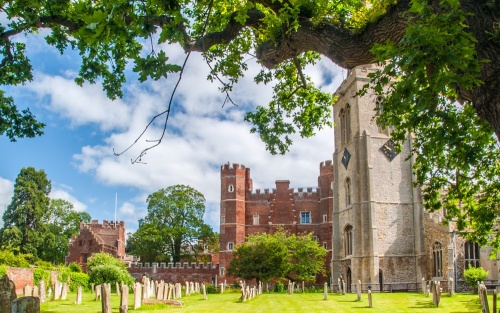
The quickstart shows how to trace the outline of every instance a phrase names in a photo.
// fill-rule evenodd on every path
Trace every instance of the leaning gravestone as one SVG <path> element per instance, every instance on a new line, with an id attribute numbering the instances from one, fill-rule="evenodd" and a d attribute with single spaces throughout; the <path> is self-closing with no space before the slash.
<path id="1" fill-rule="evenodd" d="M 23 289 L 23 293 L 24 297 L 32 296 L 32 287 L 28 284 L 26 284 Z"/>
<path id="2" fill-rule="evenodd" d="M 102 297 L 101 296 L 101 285 L 96 285 L 95 288 L 95 300 L 96 302 L 99 298 L 99 301 Z"/>
<path id="3" fill-rule="evenodd" d="M 80 284 L 77 288 L 77 292 L 75 304 L 81 304 L 82 302 L 82 287 Z"/>
<path id="4" fill-rule="evenodd" d="M 103 283 L 101 287 L 101 291 L 102 309 L 102 313 L 111 313 L 111 287 L 109 283 Z"/>
<path id="5" fill-rule="evenodd" d="M 361 295 L 362 291 L 361 290 L 361 282 L 359 279 L 356 286 L 357 292 L 357 300 L 360 301 L 361 301 Z"/>
<path id="6" fill-rule="evenodd" d="M 142 291 L 142 287 L 140 283 L 138 282 L 137 281 L 134 285 L 134 310 L 136 310 L 141 307 Z"/>
<path id="7" fill-rule="evenodd" d="M 68 285 L 67 283 L 63 283 L 62 285 L 61 292 L 61 300 L 65 300 L 67 299 L 68 289 Z"/>
<path id="8" fill-rule="evenodd" d="M 32 296 L 37 297 L 39 297 L 39 290 L 38 286 L 33 286 L 32 295 Z"/>
<path id="9" fill-rule="evenodd" d="M 22 297 L 17 299 L 12 302 L 12 306 L 11 313 L 39 313 L 40 311 L 40 302 L 38 297 L 28 296 L 26 297 Z"/>
<path id="10" fill-rule="evenodd" d="M 14 301 L 17 297 L 15 290 L 15 286 L 13 282 L 9 279 L 7 275 L 4 275 L 0 280 L 0 313 L 11 313 L 12 307 L 12 301 Z"/>
<path id="11" fill-rule="evenodd" d="M 324 300 L 327 300 L 328 291 L 328 287 L 326 281 L 324 284 Z"/>

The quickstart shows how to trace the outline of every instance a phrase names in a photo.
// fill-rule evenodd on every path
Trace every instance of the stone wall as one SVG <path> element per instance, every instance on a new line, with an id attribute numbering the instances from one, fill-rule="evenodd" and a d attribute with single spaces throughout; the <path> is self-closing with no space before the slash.
<path id="1" fill-rule="evenodd" d="M 162 280 L 171 283 L 184 283 L 185 281 L 212 283 L 219 274 L 219 264 L 205 263 L 158 263 L 139 263 L 128 268 L 129 273 L 139 282 L 144 274 L 153 280 L 160 281 Z"/>

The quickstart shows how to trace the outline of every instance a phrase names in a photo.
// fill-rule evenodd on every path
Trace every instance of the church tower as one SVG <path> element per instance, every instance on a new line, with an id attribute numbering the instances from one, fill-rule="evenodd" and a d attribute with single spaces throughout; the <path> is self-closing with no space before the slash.
<path id="1" fill-rule="evenodd" d="M 389 130 L 379 128 L 373 118 L 378 96 L 369 91 L 363 96 L 356 95 L 369 80 L 367 75 L 376 69 L 376 65 L 365 65 L 350 70 L 347 78 L 337 90 L 338 101 L 333 105 L 335 129 L 335 139 L 333 159 L 334 165 L 333 202 L 333 235 L 332 278 L 335 285 L 340 277 L 345 280 L 347 291 L 354 290 L 358 280 L 362 281 L 362 289 L 384 290 L 384 284 L 410 284 L 410 288 L 415 288 L 422 277 L 424 259 L 422 209 L 420 189 L 413 187 L 410 151 L 411 137 L 406 141 L 400 153 L 395 150 L 389 135 Z"/>

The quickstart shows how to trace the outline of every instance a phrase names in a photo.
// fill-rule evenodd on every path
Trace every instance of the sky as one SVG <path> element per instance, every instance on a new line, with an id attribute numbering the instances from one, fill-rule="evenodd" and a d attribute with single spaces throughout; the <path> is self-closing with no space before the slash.
<path id="1" fill-rule="evenodd" d="M 138 226 L 138 220 L 146 216 L 148 195 L 162 188 L 178 184 L 189 185 L 202 193 L 206 200 L 205 220 L 215 231 L 219 231 L 220 186 L 220 166 L 228 162 L 242 164 L 250 168 L 254 189 L 275 188 L 275 180 L 289 180 L 291 188 L 316 187 L 320 161 L 331 160 L 333 152 L 333 128 L 325 128 L 309 139 L 294 137 L 294 144 L 286 155 L 270 155 L 258 135 L 249 133 L 252 125 L 243 120 L 245 112 L 251 110 L 257 105 L 265 105 L 272 99 L 271 87 L 253 83 L 253 77 L 261 67 L 249 57 L 249 70 L 230 95 L 237 106 L 230 104 L 223 105 L 225 95 L 219 92 L 220 85 L 206 80 L 209 69 L 199 53 L 191 55 L 176 93 L 165 137 L 159 146 L 149 151 L 142 159 L 143 164 L 131 163 L 148 144 L 147 140 L 158 139 L 162 130 L 162 123 L 154 123 L 136 145 L 119 157 L 112 153 L 123 151 L 135 141 L 153 116 L 165 110 L 178 76 L 172 75 L 165 79 L 139 83 L 130 66 L 127 71 L 128 80 L 124 87 L 124 97 L 113 101 L 107 98 L 100 84 L 79 86 L 73 81 L 79 69 L 80 60 L 77 53 L 70 51 L 61 56 L 55 48 L 43 43 L 42 34 L 37 36 L 19 36 L 17 40 L 26 42 L 28 55 L 33 62 L 34 80 L 22 86 L 3 88 L 9 96 L 13 96 L 19 109 L 29 108 L 46 127 L 44 136 L 10 142 L 7 137 L 0 135 L 0 215 L 11 201 L 15 180 L 22 168 L 31 166 L 38 170 L 44 170 L 52 185 L 51 198 L 60 198 L 71 202 L 76 210 L 88 212 L 93 219 L 111 221 L 115 219 L 125 221 L 127 232 L 134 232 Z M 347 73 L 326 59 L 305 70 L 323 90 L 334 92 Z M 173 63 L 182 64 L 185 55 L 178 46 L 162 46 Z"/>

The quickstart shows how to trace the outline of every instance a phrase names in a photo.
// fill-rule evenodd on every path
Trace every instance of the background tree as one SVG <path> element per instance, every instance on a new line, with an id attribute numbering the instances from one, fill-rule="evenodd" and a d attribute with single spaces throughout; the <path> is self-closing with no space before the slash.
<path id="1" fill-rule="evenodd" d="M 280 229 L 272 235 L 266 233 L 248 236 L 247 241 L 242 244 L 237 246 L 233 252 L 233 258 L 228 268 L 229 275 L 246 279 L 255 279 L 258 281 L 267 281 L 273 278 L 285 278 L 295 281 L 315 281 L 316 275 L 325 273 L 325 266 L 326 262 L 325 258 L 327 251 L 319 245 L 317 241 L 313 239 L 311 234 L 289 235 L 284 229 Z"/>
<path id="2" fill-rule="evenodd" d="M 75 212 L 72 204 L 62 199 L 50 199 L 49 195 L 51 188 L 51 184 L 43 170 L 38 171 L 31 167 L 22 169 L 16 180 L 13 198 L 3 216 L 4 225 L 0 232 L 0 247 L 5 250 L 9 250 L 17 253 L 30 254 L 35 258 L 57 264 L 62 264 L 68 252 L 68 246 L 71 236 L 78 233 L 80 222 L 90 222 L 91 218 L 87 212 Z"/>
<path id="3" fill-rule="evenodd" d="M 43 247 L 39 251 L 39 256 L 42 260 L 49 261 L 55 264 L 64 264 L 64 259 L 68 254 L 69 241 L 73 235 L 79 234 L 79 227 L 81 222 L 85 222 L 87 223 L 91 221 L 91 216 L 86 212 L 79 212 L 75 211 L 71 203 L 62 199 L 51 199 L 50 204 L 43 217 L 43 223 L 45 224 L 46 230 L 44 234 Z"/>
<path id="4" fill-rule="evenodd" d="M 38 250 L 43 244 L 43 240 L 46 229 L 43 221 L 43 217 L 49 205 L 50 199 L 48 196 L 51 189 L 51 182 L 47 178 L 43 170 L 36 171 L 33 167 L 22 168 L 16 179 L 12 201 L 8 206 L 3 215 L 4 226 L 1 232 L 1 247 L 7 247 L 9 246 L 18 248 L 20 253 L 38 255 Z"/>
<path id="5" fill-rule="evenodd" d="M 267 107 L 258 107 L 246 116 L 272 153 L 285 153 L 292 142 L 291 135 L 312 136 L 317 129 L 330 124 L 332 95 L 321 91 L 303 69 L 317 62 L 320 55 L 347 69 L 367 63 L 380 62 L 384 69 L 372 75 L 372 85 L 382 97 L 378 123 L 395 127 L 394 139 L 400 142 L 410 132 L 414 138 L 414 151 L 417 156 L 414 163 L 419 185 L 426 186 L 424 193 L 427 208 L 435 210 L 445 206 L 451 218 L 458 217 L 458 230 L 467 230 L 472 239 L 483 245 L 487 242 L 500 249 L 500 234 L 495 232 L 494 218 L 499 212 L 500 179 L 499 175 L 500 101 L 500 4 L 498 0 L 393 0 L 371 1 L 358 0 L 336 1 L 321 0 L 257 1 L 152 1 L 145 4 L 141 1 L 128 1 L 30 2 L 30 10 L 26 10 L 26 2 L 17 0 L 3 3 L 2 8 L 7 20 L 0 27 L 0 53 L 4 56 L 0 65 L 0 83 L 6 85 L 22 84 L 33 78 L 30 60 L 25 56 L 26 45 L 15 36 L 32 33 L 41 28 L 48 28 L 52 32 L 44 39 L 62 52 L 71 48 L 80 52 L 82 63 L 76 83 L 102 81 L 105 90 L 110 98 L 121 97 L 127 63 L 132 62 L 140 81 L 167 77 L 170 73 L 183 71 L 181 65 L 168 63 L 167 52 L 152 44 L 153 38 L 158 38 L 158 43 L 180 44 L 187 53 L 201 52 L 212 70 L 208 78 L 222 83 L 221 92 L 228 93 L 248 68 L 247 54 L 256 58 L 263 67 L 254 79 L 258 83 L 269 83 L 274 80 L 274 95 Z M 43 126 L 28 112 L 19 113 L 11 98 L 1 93 L 0 132 L 12 138 L 41 134 Z M 164 112 L 170 112 L 172 101 Z M 141 54 L 145 47 L 150 53 Z M 161 143 L 162 137 L 152 145 Z M 443 195 L 444 188 L 451 190 Z"/>
<path id="6" fill-rule="evenodd" d="M 464 272 L 464 277 L 468 285 L 473 288 L 473 289 L 476 293 L 478 289 L 478 283 L 482 281 L 484 281 L 484 279 L 488 277 L 489 273 L 481 267 L 473 267 L 469 265 L 469 268 L 465 269 Z"/>
<path id="7" fill-rule="evenodd" d="M 160 190 L 148 196 L 148 213 L 144 219 L 140 224 L 138 230 L 128 239 L 132 241 L 129 246 L 130 253 L 141 256 L 144 261 L 154 261 L 179 262 L 183 259 L 191 261 L 194 257 L 194 252 L 197 248 L 199 239 L 211 237 L 213 232 L 210 226 L 206 225 L 203 221 L 203 217 L 205 210 L 205 199 L 203 195 L 192 187 L 181 185 L 175 185 Z"/>
<path id="8" fill-rule="evenodd" d="M 289 258 L 289 253 L 284 241 L 278 236 L 263 233 L 259 235 L 249 236 L 247 241 L 240 245 L 236 246 L 233 252 L 233 257 L 227 269 L 229 275 L 235 277 L 241 278 L 248 280 L 256 279 L 257 282 L 261 281 L 266 282 L 273 278 L 279 278 L 284 277 L 290 267 Z"/>

